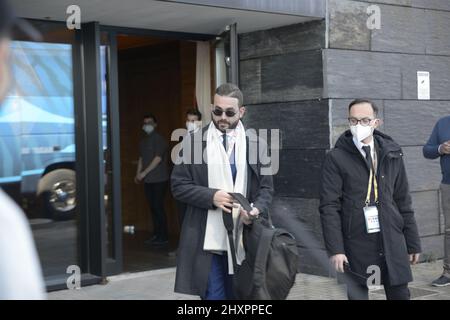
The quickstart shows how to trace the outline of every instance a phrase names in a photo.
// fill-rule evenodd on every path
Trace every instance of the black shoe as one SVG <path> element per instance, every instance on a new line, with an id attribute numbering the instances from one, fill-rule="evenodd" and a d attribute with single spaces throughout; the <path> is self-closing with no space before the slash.
<path id="1" fill-rule="evenodd" d="M 168 240 L 166 239 L 160 239 L 158 238 L 151 242 L 152 247 L 153 246 L 163 246 L 168 245 Z"/>
<path id="2" fill-rule="evenodd" d="M 441 275 L 440 277 L 432 282 L 432 286 L 438 287 L 442 287 L 450 285 L 450 277 L 444 276 L 446 275 Z"/>
<path id="3" fill-rule="evenodd" d="M 158 236 L 157 235 L 153 235 L 150 239 L 144 241 L 145 246 L 146 245 L 149 245 L 154 244 L 152 243 L 158 239 Z"/>

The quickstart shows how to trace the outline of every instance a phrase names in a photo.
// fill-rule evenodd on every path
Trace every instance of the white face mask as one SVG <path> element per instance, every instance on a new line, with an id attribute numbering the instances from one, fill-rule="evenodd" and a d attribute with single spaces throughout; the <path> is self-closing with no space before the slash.
<path id="1" fill-rule="evenodd" d="M 373 133 L 374 128 L 371 126 L 363 126 L 360 124 L 355 125 L 357 126 L 350 126 L 351 132 L 354 137 L 359 141 L 362 141 L 371 136 Z"/>
<path id="2" fill-rule="evenodd" d="M 149 134 L 153 132 L 154 128 L 152 125 L 148 124 L 144 124 L 142 128 L 147 134 Z"/>
<path id="3" fill-rule="evenodd" d="M 199 127 L 199 123 L 197 122 L 186 122 L 186 127 L 189 132 L 191 132 L 197 130 Z"/>

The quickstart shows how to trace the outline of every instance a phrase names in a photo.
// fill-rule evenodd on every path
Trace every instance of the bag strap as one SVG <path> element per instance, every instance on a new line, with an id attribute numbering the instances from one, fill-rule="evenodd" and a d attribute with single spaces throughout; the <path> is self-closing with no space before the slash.
<path id="1" fill-rule="evenodd" d="M 236 270 L 237 264 L 237 260 L 234 242 L 233 235 L 234 224 L 233 220 L 232 215 L 231 213 L 228 213 L 223 210 L 222 209 L 222 214 L 224 225 L 227 231 L 228 239 L 231 251 L 232 259 L 234 270 Z"/>
<path id="2" fill-rule="evenodd" d="M 238 193 L 228 193 L 240 204 L 241 204 L 244 209 L 249 212 L 253 209 L 252 208 L 248 200 L 242 194 Z M 267 215 L 270 226 L 274 226 L 273 225 L 271 217 L 270 210 L 267 210 Z"/>
<path id="3" fill-rule="evenodd" d="M 226 212 L 222 210 L 222 213 L 224 225 L 227 231 L 228 239 L 230 247 L 232 254 L 233 265 L 236 270 L 237 260 L 236 256 L 235 245 L 233 235 L 234 224 L 232 214 Z M 252 209 L 251 205 L 247 199 L 242 194 L 238 193 L 229 193 L 246 211 L 250 212 Z M 265 234 L 266 239 L 273 237 L 275 230 L 274 230 Z M 273 226 L 270 214 L 268 211 L 268 221 L 273 230 Z M 257 256 L 267 258 L 267 252 L 262 252 Z M 268 246 L 267 248 L 263 249 L 260 248 L 260 250 L 269 250 Z M 265 265 L 265 261 L 261 261 L 262 264 Z"/>
<path id="4" fill-rule="evenodd" d="M 236 271 L 237 264 L 237 260 L 233 235 L 234 225 L 232 214 L 226 212 L 222 210 L 222 214 L 224 225 L 227 231 L 228 239 L 232 255 L 232 259 L 234 268 Z M 252 208 L 249 202 L 242 194 L 238 193 L 228 193 L 247 211 L 251 211 Z"/>
<path id="5" fill-rule="evenodd" d="M 255 278 L 260 280 L 255 284 L 258 286 L 262 286 L 262 283 L 260 281 L 264 281 L 266 278 L 266 271 L 265 267 L 267 264 L 271 242 L 273 238 L 275 233 L 275 229 L 268 229 L 264 228 L 261 235 L 260 242 L 261 245 L 258 246 L 257 252 L 255 258 L 255 271 L 261 276 Z"/>
<path id="6" fill-rule="evenodd" d="M 248 200 L 242 194 L 238 193 L 228 193 L 247 211 L 251 211 L 252 209 L 252 208 Z"/>

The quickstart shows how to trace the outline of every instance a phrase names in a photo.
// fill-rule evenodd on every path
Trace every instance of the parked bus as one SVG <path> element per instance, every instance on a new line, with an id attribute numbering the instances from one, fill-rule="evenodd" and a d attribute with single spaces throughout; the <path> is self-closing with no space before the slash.
<path id="1" fill-rule="evenodd" d="M 72 71 L 72 46 L 68 44 L 38 43 L 15 41 L 12 45 L 12 71 L 15 83 L 0 109 L 0 186 L 12 196 L 30 215 L 36 213 L 29 210 L 30 204 L 38 198 L 42 198 L 45 210 L 41 210 L 41 214 L 55 220 L 73 219 L 76 205 L 74 110 Z"/>

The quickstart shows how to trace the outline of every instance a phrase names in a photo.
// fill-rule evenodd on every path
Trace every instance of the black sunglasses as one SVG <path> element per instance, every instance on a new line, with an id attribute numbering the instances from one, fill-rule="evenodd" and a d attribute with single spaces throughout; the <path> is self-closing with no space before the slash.
<path id="1" fill-rule="evenodd" d="M 227 117 L 233 117 L 238 113 L 233 110 L 229 110 L 223 111 L 222 109 L 216 107 L 213 111 L 212 111 L 214 115 L 218 116 L 222 116 L 223 113 L 225 112 L 225 113 Z"/>

